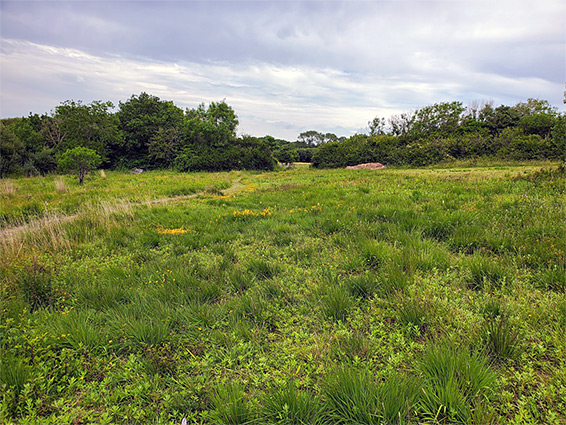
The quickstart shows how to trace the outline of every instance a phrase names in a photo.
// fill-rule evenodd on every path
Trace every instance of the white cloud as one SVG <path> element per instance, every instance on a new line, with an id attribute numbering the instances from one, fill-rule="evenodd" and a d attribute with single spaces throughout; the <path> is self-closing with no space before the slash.
<path id="1" fill-rule="evenodd" d="M 201 103 L 226 99 L 240 117 L 240 131 L 256 135 L 268 134 L 293 140 L 301 131 L 312 129 L 346 135 L 361 129 L 376 115 L 386 116 L 443 101 L 492 100 L 496 103 L 513 104 L 531 97 L 543 98 L 562 108 L 564 73 L 564 15 L 566 7 L 562 0 L 541 0 L 536 4 L 522 0 L 436 1 L 403 0 L 399 1 L 301 2 L 31 2 L 1 2 L 2 36 L 2 59 L 0 112 L 3 117 L 46 112 L 66 99 L 123 101 L 143 90 L 184 107 L 194 107 Z"/>

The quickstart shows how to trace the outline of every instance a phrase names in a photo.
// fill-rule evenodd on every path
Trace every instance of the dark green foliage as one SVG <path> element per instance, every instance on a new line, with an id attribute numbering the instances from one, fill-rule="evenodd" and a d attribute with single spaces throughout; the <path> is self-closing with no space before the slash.
<path id="1" fill-rule="evenodd" d="M 19 175 L 23 174 L 23 168 L 25 161 L 25 148 L 22 142 L 14 133 L 11 127 L 4 123 L 0 123 L 0 177 L 4 177 L 10 175 Z"/>
<path id="2" fill-rule="evenodd" d="M 133 95 L 127 102 L 120 102 L 119 109 L 116 115 L 119 121 L 119 128 L 123 134 L 124 138 L 111 144 L 110 148 L 112 152 L 113 165 L 130 168 L 138 167 L 145 168 L 153 166 L 150 160 L 151 155 L 159 161 L 171 161 L 173 158 L 164 158 L 155 151 L 165 147 L 169 153 L 175 154 L 177 148 L 176 141 L 177 136 L 169 134 L 171 129 L 181 130 L 183 123 L 183 111 L 170 101 L 162 101 L 157 97 L 143 92 L 137 96 Z"/>
<path id="3" fill-rule="evenodd" d="M 109 147 L 114 144 L 119 143 L 122 135 L 118 128 L 118 118 L 109 111 L 115 106 L 110 102 L 95 101 L 88 105 L 83 105 L 81 101 L 76 102 L 69 100 L 56 107 L 52 117 L 46 117 L 44 121 L 45 131 L 52 143 L 53 148 L 59 153 L 79 147 L 91 149 L 97 153 L 103 161 L 108 161 Z"/>
<path id="4" fill-rule="evenodd" d="M 381 131 L 371 132 L 369 136 L 356 134 L 340 143 L 328 143 L 321 145 L 313 156 L 313 166 L 319 168 L 335 168 L 370 162 L 378 162 L 388 165 L 401 165 L 424 166 L 455 159 L 475 158 L 488 156 L 516 160 L 551 159 L 564 158 L 565 128 L 563 115 L 559 115 L 544 101 L 530 99 L 525 103 L 521 103 L 513 107 L 501 106 L 494 109 L 489 104 L 478 110 L 466 113 L 460 102 L 442 103 L 425 107 L 413 113 L 395 116 L 390 119 L 390 136 Z"/>

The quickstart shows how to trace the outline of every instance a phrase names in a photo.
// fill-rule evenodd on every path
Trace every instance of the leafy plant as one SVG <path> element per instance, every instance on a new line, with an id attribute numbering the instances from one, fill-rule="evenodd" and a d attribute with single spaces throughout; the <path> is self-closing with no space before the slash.
<path id="1" fill-rule="evenodd" d="M 64 172 L 70 172 L 77 175 L 80 184 L 82 184 L 87 173 L 97 168 L 102 163 L 102 158 L 94 150 L 84 147 L 75 147 L 64 152 L 58 164 L 59 169 Z"/>

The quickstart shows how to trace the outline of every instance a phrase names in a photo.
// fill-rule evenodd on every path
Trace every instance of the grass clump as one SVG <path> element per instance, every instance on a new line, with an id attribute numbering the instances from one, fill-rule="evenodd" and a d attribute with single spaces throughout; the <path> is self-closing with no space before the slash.
<path id="1" fill-rule="evenodd" d="M 322 393 L 324 402 L 323 423 L 366 424 L 398 424 L 409 423 L 416 419 L 414 412 L 416 404 L 419 398 L 419 382 L 413 378 L 399 374 L 384 377 L 383 381 L 377 381 L 368 370 L 358 370 L 346 368 L 339 368 L 334 374 L 329 377 Z"/>
<path id="2" fill-rule="evenodd" d="M 481 332 L 481 338 L 486 351 L 494 361 L 499 362 L 517 359 L 519 352 L 519 347 L 517 335 L 509 319 L 506 315 L 501 314 L 494 317 L 488 317 L 483 325 Z"/>
<path id="3" fill-rule="evenodd" d="M 347 318 L 350 308 L 355 304 L 349 292 L 344 286 L 337 285 L 335 286 L 331 286 L 326 290 L 326 295 L 322 297 L 321 302 L 323 311 L 326 316 L 334 320 L 344 321 Z"/>
<path id="4" fill-rule="evenodd" d="M 222 385 L 217 386 L 215 390 L 211 395 L 211 400 L 214 406 L 214 410 L 210 414 L 211 418 L 215 423 L 229 425 L 241 425 L 254 423 L 255 417 L 254 411 L 249 404 L 246 396 L 242 387 L 234 383 Z"/>
<path id="5" fill-rule="evenodd" d="M 262 416 L 270 423 L 275 424 L 304 425 L 317 424 L 321 423 L 321 406 L 319 397 L 316 396 L 307 391 L 298 389 L 294 380 L 290 380 L 284 387 L 274 391 L 266 392 L 262 400 Z"/>
<path id="6" fill-rule="evenodd" d="M 496 374 L 490 369 L 487 359 L 478 353 L 471 352 L 464 348 L 458 348 L 447 342 L 438 344 L 426 349 L 419 363 L 419 368 L 422 373 L 425 384 L 419 405 L 421 414 L 425 419 L 436 423 L 467 423 L 473 420 L 475 411 L 481 412 L 485 410 L 484 402 L 494 398 L 497 381 Z"/>
<path id="7" fill-rule="evenodd" d="M 500 287 L 507 279 L 507 268 L 502 263 L 502 262 L 480 254 L 470 256 L 464 263 L 470 271 L 470 287 L 477 290 L 487 286 L 496 287 Z"/>

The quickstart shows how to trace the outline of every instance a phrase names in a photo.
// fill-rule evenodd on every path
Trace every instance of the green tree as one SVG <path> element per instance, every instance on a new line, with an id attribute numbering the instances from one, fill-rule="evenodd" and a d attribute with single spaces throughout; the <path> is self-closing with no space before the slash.
<path id="1" fill-rule="evenodd" d="M 64 152 L 60 159 L 58 164 L 59 168 L 62 172 L 76 174 L 79 180 L 79 184 L 83 183 L 84 178 L 88 172 L 97 168 L 102 163 L 102 158 L 94 150 L 84 147 L 75 147 Z"/>
<path id="2" fill-rule="evenodd" d="M 236 129 L 239 123 L 238 119 L 233 109 L 224 101 L 217 103 L 213 102 L 206 108 L 204 104 L 200 104 L 197 109 L 187 109 L 185 117 L 187 132 L 186 142 L 189 144 L 200 146 L 206 146 L 214 148 L 224 148 L 233 143 L 236 138 Z"/>
<path id="3" fill-rule="evenodd" d="M 385 134 L 386 121 L 384 118 L 376 117 L 373 120 L 368 122 L 369 134 L 371 136 L 376 136 Z"/>
<path id="4" fill-rule="evenodd" d="M 116 115 L 119 121 L 118 125 L 124 136 L 122 142 L 111 145 L 111 159 L 113 165 L 128 167 L 152 167 L 149 149 L 152 138 L 156 136 L 160 129 L 164 131 L 174 128 L 182 132 L 183 124 L 183 111 L 170 101 L 163 101 L 156 97 L 143 92 L 137 96 L 133 95 L 125 102 L 120 102 L 118 111 Z"/>
<path id="5" fill-rule="evenodd" d="M 14 132 L 9 124 L 7 124 L 5 120 L 0 121 L 0 177 L 4 177 L 11 174 L 21 174 L 23 171 L 23 167 L 25 159 L 25 147 L 21 141 Z"/>
<path id="6" fill-rule="evenodd" d="M 80 101 L 68 100 L 57 106 L 52 116 L 46 119 L 45 124 L 46 133 L 56 151 L 61 153 L 76 147 L 86 147 L 95 151 L 103 160 L 107 160 L 108 146 L 113 143 L 117 143 L 121 138 L 121 134 L 118 129 L 118 118 L 110 112 L 113 106 L 112 102 L 94 101 L 86 106 Z"/>
<path id="7" fill-rule="evenodd" d="M 179 151 L 182 140 L 182 132 L 177 128 L 159 128 L 157 132 L 149 139 L 148 154 L 153 166 L 160 168 L 167 168 L 172 166 L 173 162 Z"/>
<path id="8" fill-rule="evenodd" d="M 419 139 L 433 137 L 447 137 L 453 134 L 459 126 L 461 116 L 464 108 L 461 102 L 444 102 L 425 107 L 417 111 L 413 117 L 410 132 L 414 139 Z"/>

